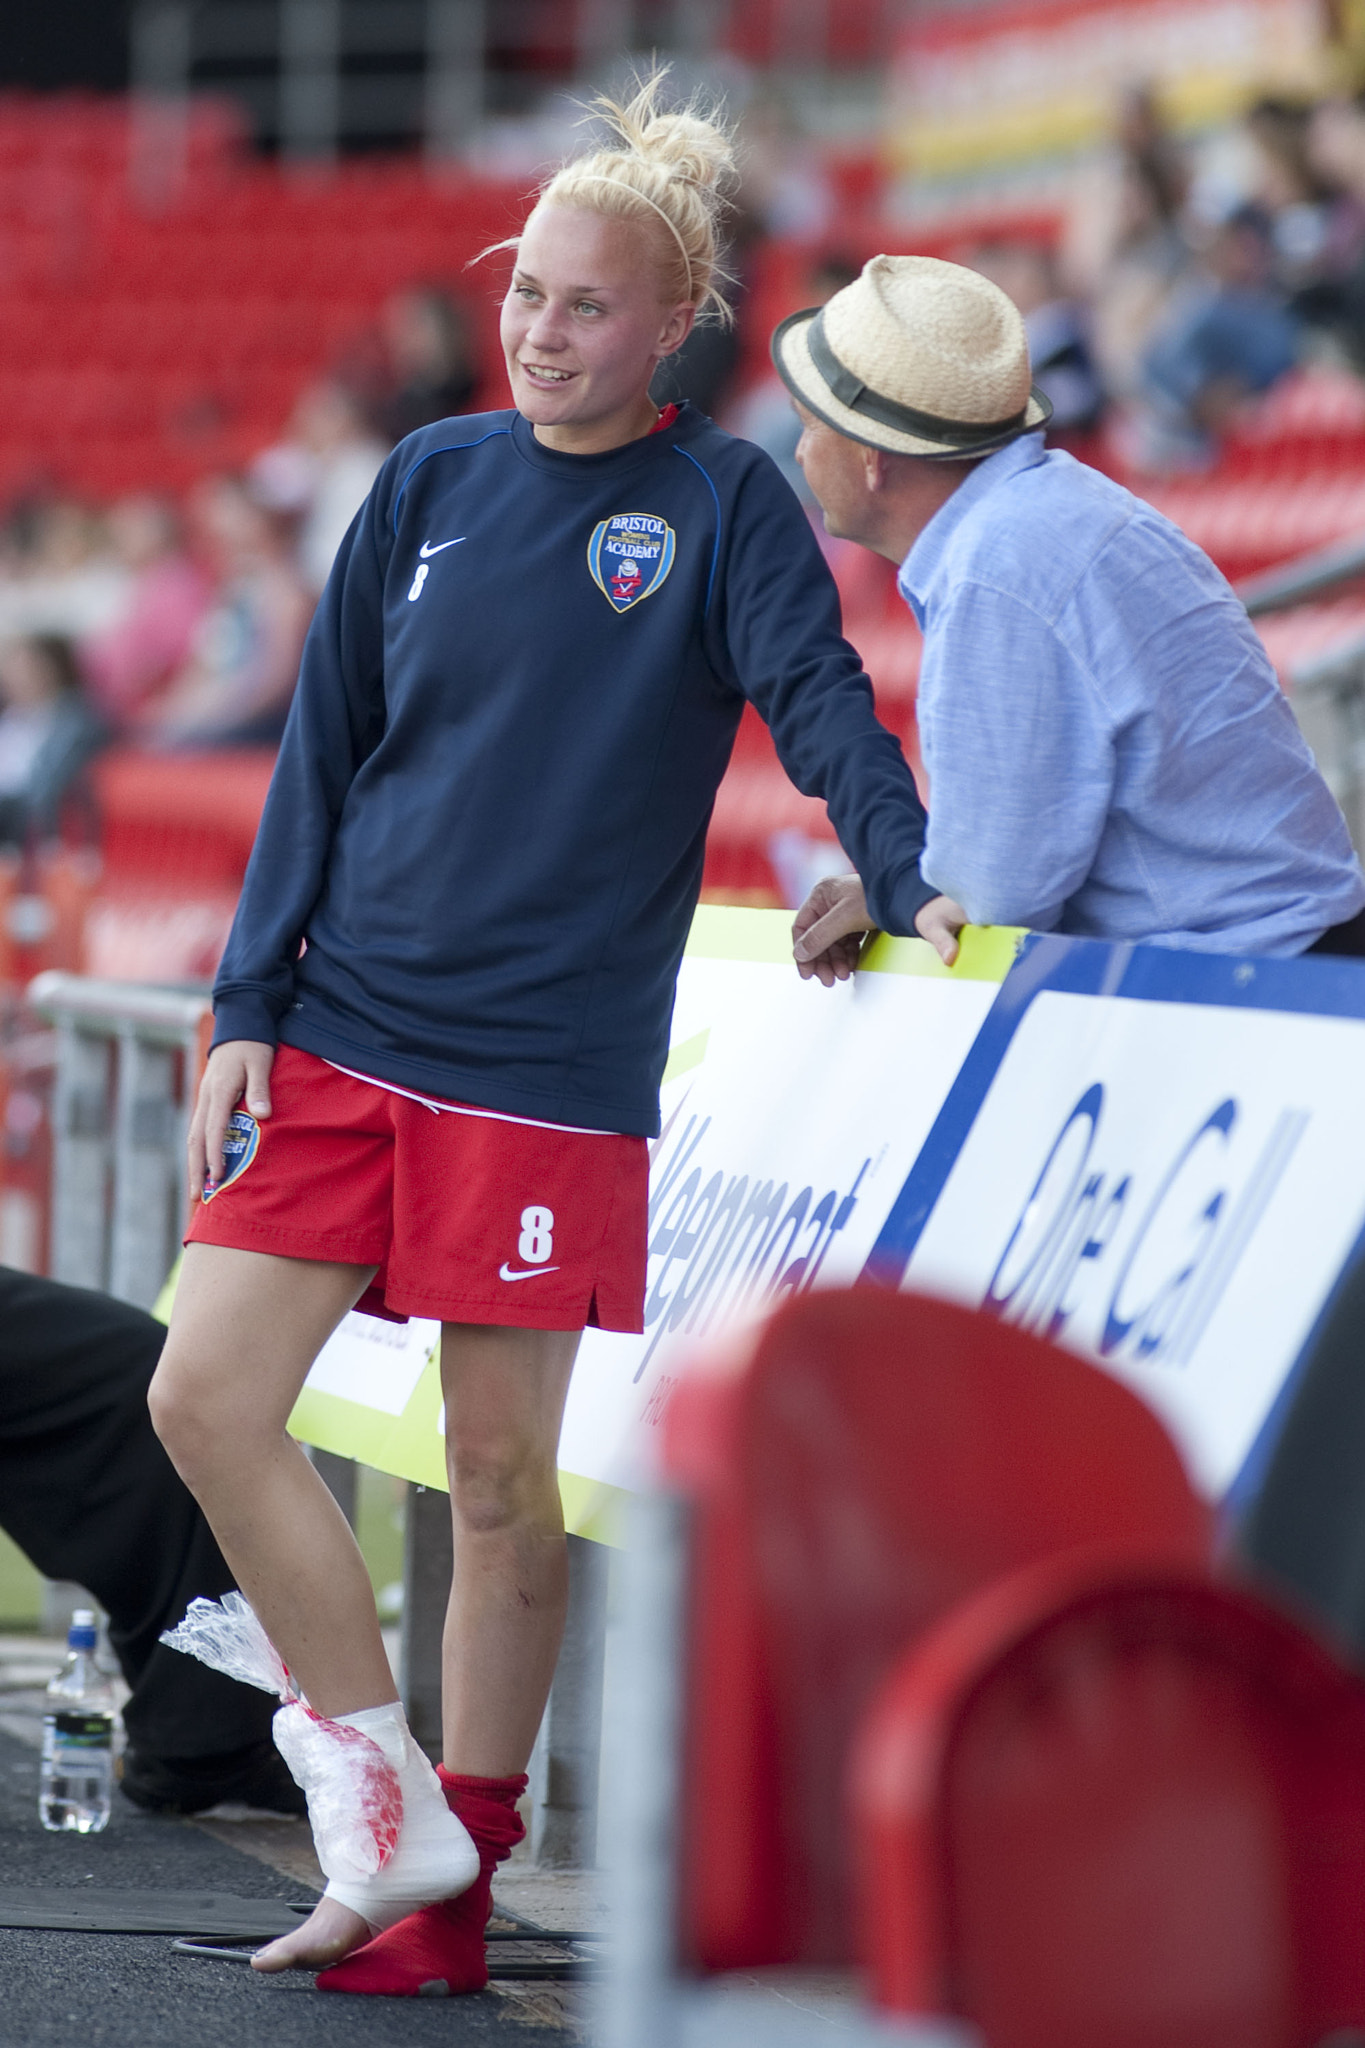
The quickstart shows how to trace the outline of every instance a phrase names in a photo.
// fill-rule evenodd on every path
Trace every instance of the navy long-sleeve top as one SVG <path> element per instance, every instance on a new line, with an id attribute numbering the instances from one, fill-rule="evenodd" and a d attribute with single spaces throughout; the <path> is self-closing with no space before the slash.
<path id="1" fill-rule="evenodd" d="M 654 1134 L 676 976 L 700 885 L 706 827 L 746 698 L 768 722 L 785 769 L 802 792 L 822 797 L 882 928 L 906 935 L 931 891 L 918 874 L 925 818 L 898 741 L 876 720 L 870 683 L 841 634 L 837 593 L 801 507 L 769 458 L 684 406 L 670 428 L 606 453 L 575 457 L 544 448 L 515 411 L 447 420 L 407 438 L 390 456 L 341 547 L 306 645 L 297 690 L 215 992 L 216 1040 L 281 1041 L 398 1086 L 552 1123 Z"/>

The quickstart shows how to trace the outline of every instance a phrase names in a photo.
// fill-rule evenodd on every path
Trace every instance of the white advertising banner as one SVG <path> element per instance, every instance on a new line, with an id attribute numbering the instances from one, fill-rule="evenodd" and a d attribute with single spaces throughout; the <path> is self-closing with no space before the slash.
<path id="1" fill-rule="evenodd" d="M 969 932 L 959 966 L 949 973 L 923 941 L 879 940 L 858 977 L 831 990 L 801 980 L 792 962 L 786 913 L 701 907 L 678 983 L 671 1053 L 662 1088 L 663 1132 L 652 1148 L 649 1250 L 644 1336 L 586 1331 L 574 1373 L 560 1448 L 561 1482 L 569 1525 L 584 1534 L 611 1535 L 623 1490 L 636 1484 L 680 1361 L 704 1339 L 803 1287 L 855 1282 L 1014 959 L 1015 933 Z M 392 1325 L 353 1313 L 318 1357 L 291 1424 L 304 1439 L 430 1485 L 445 1483 L 435 1324 Z"/>
<path id="2" fill-rule="evenodd" d="M 828 991 L 795 975 L 783 914 L 702 909 L 683 965 L 652 1165 L 644 1335 L 586 1332 L 574 1375 L 559 1452 L 569 1526 L 610 1538 L 620 1500 L 649 1466 L 654 1430 L 684 1361 L 701 1344 L 806 1287 L 862 1283 L 943 1293 L 1069 1345 L 1133 1385 L 1164 1418 L 1211 1497 L 1246 1484 L 1315 1321 L 1365 1231 L 1365 966 L 1349 960 L 1258 961 L 972 931 L 951 975 L 922 942 L 880 941 L 855 981 Z M 425 1483 L 444 1483 L 436 1325 L 393 1326 L 352 1315 L 317 1361 L 293 1420 L 298 1435 Z"/>
<path id="3" fill-rule="evenodd" d="M 947 1295 L 1079 1350 L 1134 1387 L 1163 1416 L 1205 1491 L 1221 1497 L 1250 1475 L 1248 1467 L 1309 1335 L 1365 1227 L 1365 966 L 1349 960 L 1256 961 L 1051 939 L 1028 941 L 869 1260 L 867 1279 Z"/>

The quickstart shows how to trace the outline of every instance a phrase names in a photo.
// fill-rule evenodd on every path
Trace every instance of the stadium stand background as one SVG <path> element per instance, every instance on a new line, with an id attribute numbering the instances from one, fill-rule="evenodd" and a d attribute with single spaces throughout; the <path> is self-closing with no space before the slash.
<path id="1" fill-rule="evenodd" d="M 497 273 L 469 261 L 516 225 L 536 171 L 568 135 L 569 92 L 621 73 L 623 49 L 673 54 L 680 82 L 711 78 L 746 112 L 751 162 L 736 232 L 740 320 L 722 417 L 765 388 L 767 334 L 809 295 L 822 256 L 856 264 L 881 247 L 974 259 L 1001 249 L 1058 252 L 1087 149 L 1103 149 L 1114 76 L 1088 76 L 1085 119 L 1048 99 L 1062 70 L 1051 36 L 1077 61 L 1077 0 L 940 8 L 750 0 L 703 9 L 645 4 L 491 5 L 474 55 L 463 0 L 239 8 L 231 0 L 85 8 L 66 2 L 26 16 L 0 58 L 0 517 L 12 567 L 15 535 L 53 506 L 95 518 L 126 493 L 156 491 L 182 503 L 206 477 L 240 476 L 281 440 L 303 392 L 372 359 L 383 308 L 405 286 L 439 285 L 469 313 L 478 374 L 470 406 L 497 405 L 505 393 L 496 346 Z M 207 980 L 224 937 L 271 766 L 268 749 L 165 753 L 118 742 L 74 784 L 57 833 L 0 856 L 0 985 L 4 994 L 0 1174 L 10 1189 L 42 1188 L 50 1043 L 23 1015 L 21 989 L 44 966 L 171 982 Z M 1123 434 L 1089 425 L 1070 438 L 1077 452 L 1122 476 L 1180 523 L 1235 580 L 1365 530 L 1365 385 L 1350 361 L 1311 351 L 1258 401 L 1235 409 L 1198 468 L 1135 468 Z M 747 713 L 712 824 L 705 890 L 721 900 L 778 904 L 839 857 L 822 809 L 786 782 L 763 726 Z M 920 772 L 913 714 L 919 642 L 885 565 L 851 548 L 831 548 L 849 632 L 874 678 L 880 710 Z M 1231 130 L 1263 78 L 1205 67 L 1188 107 L 1179 99 L 1206 8 L 1132 0 L 1120 10 L 1151 52 L 1169 25 L 1166 87 L 1182 133 Z M 1360 587 L 1267 618 L 1262 630 L 1287 687 L 1297 664 L 1365 634 Z M 1237 0 L 1249 26 L 1311 56 L 1308 17 L 1298 0 Z M 953 112 L 1000 74 L 1029 116 L 975 127 Z M 1060 154 L 1038 144 L 1064 117 L 1073 127 Z M 315 41 L 289 35 L 307 13 Z"/>

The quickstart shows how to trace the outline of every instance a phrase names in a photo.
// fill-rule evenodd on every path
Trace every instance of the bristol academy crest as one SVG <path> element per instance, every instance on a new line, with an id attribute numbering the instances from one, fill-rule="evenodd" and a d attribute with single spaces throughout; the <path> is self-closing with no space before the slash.
<path id="1" fill-rule="evenodd" d="M 676 552 L 675 532 L 661 517 L 644 514 L 618 514 L 596 524 L 588 545 L 588 562 L 594 581 L 617 612 L 625 612 L 653 593 L 667 580 Z"/>

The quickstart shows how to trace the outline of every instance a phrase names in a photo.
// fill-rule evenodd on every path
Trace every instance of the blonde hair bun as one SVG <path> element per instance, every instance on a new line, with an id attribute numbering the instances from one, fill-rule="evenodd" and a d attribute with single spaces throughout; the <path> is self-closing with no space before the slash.
<path id="1" fill-rule="evenodd" d="M 664 110 L 659 103 L 666 71 L 662 66 L 638 83 L 633 95 L 619 101 L 601 94 L 590 110 L 607 127 L 609 140 L 562 165 L 541 188 L 538 203 L 576 207 L 613 217 L 636 218 L 660 224 L 659 238 L 664 265 L 664 299 L 690 303 L 728 324 L 734 315 L 719 288 L 724 279 L 719 266 L 720 224 L 736 169 L 732 134 L 717 112 L 696 98 L 683 107 Z"/>

